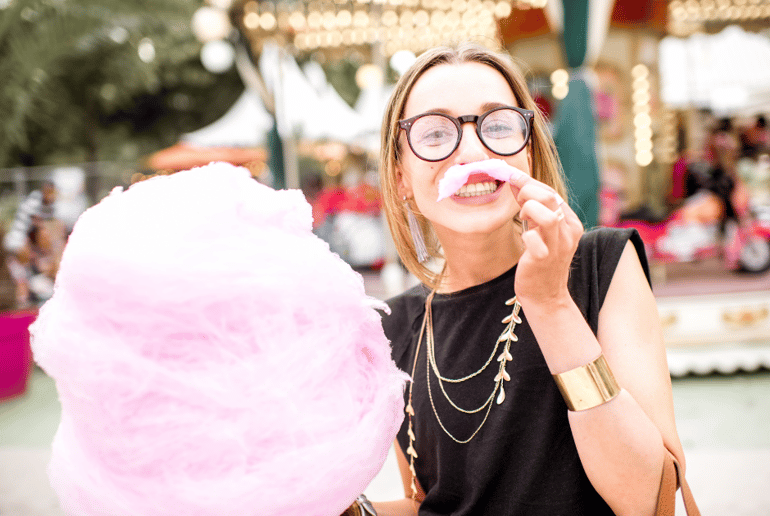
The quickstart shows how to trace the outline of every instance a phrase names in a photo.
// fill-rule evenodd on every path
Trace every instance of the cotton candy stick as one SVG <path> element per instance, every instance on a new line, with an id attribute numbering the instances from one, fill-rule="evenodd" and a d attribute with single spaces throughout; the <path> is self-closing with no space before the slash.
<path id="1" fill-rule="evenodd" d="M 439 195 L 436 202 L 438 202 L 456 193 L 467 181 L 470 176 L 475 173 L 483 173 L 487 174 L 495 179 L 506 182 L 512 182 L 525 173 L 502 160 L 498 159 L 491 159 L 482 161 L 453 166 L 449 168 L 439 183 Z"/>

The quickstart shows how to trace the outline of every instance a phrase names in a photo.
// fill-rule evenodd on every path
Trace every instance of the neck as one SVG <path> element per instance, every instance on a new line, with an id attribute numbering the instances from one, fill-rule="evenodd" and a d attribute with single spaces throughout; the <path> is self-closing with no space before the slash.
<path id="1" fill-rule="evenodd" d="M 446 265 L 441 282 L 437 290 L 444 293 L 459 291 L 486 282 L 499 276 L 514 266 L 523 252 L 523 245 L 520 234 L 520 230 L 512 223 L 490 234 L 465 234 L 449 233 L 438 228 L 436 232 L 443 249 L 446 260 Z"/>

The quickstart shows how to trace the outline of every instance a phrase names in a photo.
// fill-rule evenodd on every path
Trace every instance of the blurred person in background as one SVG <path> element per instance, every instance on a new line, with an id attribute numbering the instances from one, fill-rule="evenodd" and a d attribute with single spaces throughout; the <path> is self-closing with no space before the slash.
<path id="1" fill-rule="evenodd" d="M 756 159 L 760 154 L 770 152 L 770 132 L 767 127 L 766 119 L 763 115 L 759 115 L 756 119 L 754 124 L 743 131 L 740 136 L 741 144 L 741 154 L 752 159 Z"/>
<path id="2" fill-rule="evenodd" d="M 8 233 L 4 236 L 3 245 L 6 252 L 6 265 L 12 277 L 16 290 L 16 308 L 26 308 L 40 304 L 49 298 L 53 291 L 53 284 L 64 245 L 66 233 L 64 225 L 53 217 L 57 192 L 53 181 L 45 181 L 40 190 L 35 190 L 28 195 L 20 205 Z"/>

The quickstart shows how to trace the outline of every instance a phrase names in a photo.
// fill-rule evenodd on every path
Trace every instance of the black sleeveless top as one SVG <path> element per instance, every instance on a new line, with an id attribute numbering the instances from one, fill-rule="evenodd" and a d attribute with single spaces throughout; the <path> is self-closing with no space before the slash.
<path id="1" fill-rule="evenodd" d="M 512 361 L 505 367 L 512 379 L 504 383 L 505 401 L 499 405 L 494 402 L 487 420 L 477 435 L 468 444 L 458 444 L 442 430 L 430 402 L 426 383 L 427 361 L 425 338 L 422 343 L 415 373 L 413 393 L 415 448 L 418 455 L 415 464 L 418 479 L 427 494 L 419 512 L 420 516 L 439 515 L 550 516 L 611 515 L 612 511 L 591 485 L 582 467 L 568 422 L 566 406 L 552 378 L 544 358 L 522 311 L 522 323 L 514 328 L 519 341 L 511 343 Z M 450 294 L 436 294 L 432 304 L 436 362 L 442 377 L 461 378 L 480 369 L 492 354 L 496 339 L 505 327 L 500 321 L 512 311 L 504 302 L 514 296 L 515 267 L 489 282 Z M 593 331 L 597 331 L 598 315 L 625 244 L 630 239 L 650 280 L 642 242 L 636 230 L 601 229 L 587 232 L 582 238 L 574 258 L 569 283 L 570 292 Z M 416 346 L 424 313 L 424 303 L 430 289 L 420 285 L 388 301 L 392 314 L 383 318 L 385 332 L 392 345 L 392 356 L 399 368 L 411 374 Z M 488 367 L 478 376 L 459 384 L 443 383 L 447 394 L 459 407 L 469 410 L 482 406 L 494 389 L 498 365 L 495 359 L 502 351 L 502 343 Z M 474 414 L 461 413 L 450 405 L 441 391 L 435 374 L 430 371 L 431 389 L 435 410 L 444 426 L 457 440 L 466 440 L 484 420 L 486 409 Z M 409 444 L 406 417 L 397 439 L 404 452 Z"/>

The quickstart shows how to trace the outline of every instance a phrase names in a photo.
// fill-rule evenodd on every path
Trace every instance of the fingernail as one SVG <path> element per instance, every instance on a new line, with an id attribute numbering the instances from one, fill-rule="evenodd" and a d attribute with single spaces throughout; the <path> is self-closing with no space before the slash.
<path id="1" fill-rule="evenodd" d="M 520 181 L 526 175 L 524 172 L 517 169 L 513 169 L 515 170 L 512 170 L 510 175 L 509 182 L 514 183 L 516 183 Z"/>

